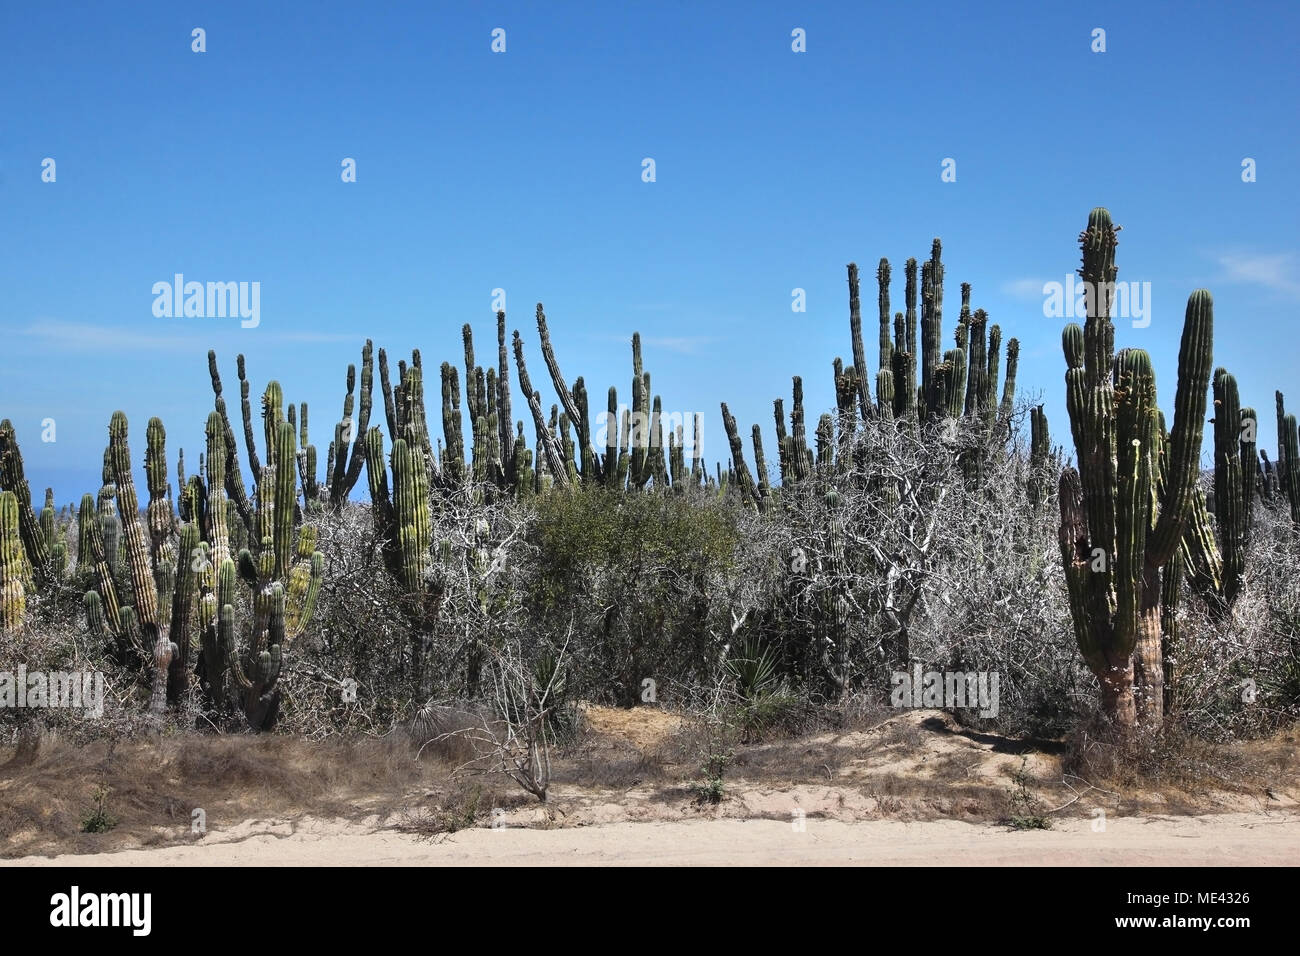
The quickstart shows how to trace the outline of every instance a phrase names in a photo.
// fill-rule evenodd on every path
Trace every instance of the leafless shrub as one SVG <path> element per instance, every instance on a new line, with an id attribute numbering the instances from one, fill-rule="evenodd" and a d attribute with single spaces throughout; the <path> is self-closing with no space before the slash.
<path id="1" fill-rule="evenodd" d="M 434 742 L 456 737 L 470 741 L 480 754 L 458 767 L 455 773 L 471 775 L 503 774 L 542 802 L 546 801 L 551 778 L 551 765 L 554 737 L 550 719 L 556 703 L 555 693 L 560 682 L 567 643 L 561 650 L 557 664 L 542 680 L 517 643 L 507 641 L 503 648 L 492 652 L 487 666 L 490 676 L 497 713 L 495 718 L 482 716 L 479 726 L 438 734 Z"/>

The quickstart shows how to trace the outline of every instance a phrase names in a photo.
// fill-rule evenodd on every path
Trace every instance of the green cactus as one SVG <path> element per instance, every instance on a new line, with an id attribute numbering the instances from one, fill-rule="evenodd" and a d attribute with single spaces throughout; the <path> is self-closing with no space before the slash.
<path id="1" fill-rule="evenodd" d="M 39 522 L 49 556 L 51 581 L 60 581 L 64 576 L 68 563 L 68 548 L 58 521 L 53 489 L 46 488 L 43 508 L 40 515 Z"/>
<path id="2" fill-rule="evenodd" d="M 78 567 L 90 567 L 93 562 L 90 546 L 91 529 L 97 522 L 94 497 L 89 494 L 84 494 L 81 500 L 78 515 L 78 542 L 77 561 Z"/>
<path id="3" fill-rule="evenodd" d="M 918 267 L 916 258 L 909 258 L 905 265 L 905 302 L 906 314 L 905 321 L 900 321 L 900 315 L 895 315 L 895 389 L 896 397 L 895 416 L 900 417 L 899 406 L 914 412 L 917 406 L 918 391 L 916 372 L 918 350 L 917 323 Z M 905 353 L 907 359 L 899 364 L 899 352 Z M 905 393 L 906 397 L 902 399 L 897 397 L 899 393 Z M 904 377 L 899 377 L 900 369 Z"/>
<path id="4" fill-rule="evenodd" d="M 186 685 L 194 605 L 198 607 L 202 649 L 198 673 L 207 700 L 218 714 L 237 703 L 248 726 L 256 730 L 270 729 L 278 718 L 280 665 L 293 639 L 301 634 L 312 617 L 323 574 L 324 558 L 315 548 L 315 529 L 298 525 L 300 515 L 315 510 L 321 494 L 304 491 L 303 509 L 298 508 L 299 478 L 305 489 L 315 487 L 314 448 L 298 453 L 297 437 L 307 438 L 305 406 L 286 405 L 280 384 L 269 381 L 261 399 L 265 463 L 258 452 L 249 409 L 244 414 L 246 448 L 256 476 L 256 508 L 244 522 L 237 500 L 229 500 L 232 471 L 239 471 L 229 425 L 221 403 L 214 356 L 209 356 L 219 405 L 207 420 L 207 484 L 191 482 L 184 511 L 195 520 L 181 528 L 184 569 L 179 573 L 172 603 L 172 623 L 177 657 L 182 658 L 168 682 L 168 697 L 175 703 Z M 326 471 L 329 496 L 346 500 L 350 482 L 360 475 L 361 459 L 348 459 L 348 445 L 367 451 L 365 442 L 337 432 Z M 394 413 L 413 418 L 419 401 L 417 360 L 400 385 Z M 372 382 L 370 343 L 363 350 L 361 420 L 368 420 Z M 252 589 L 252 618 L 240 624 L 235 580 L 242 580 Z M 350 369 L 343 419 L 350 423 L 356 370 Z M 241 355 L 239 367 L 243 404 L 247 408 L 248 384 Z M 387 375 L 381 351 L 381 367 L 388 401 Z M 229 696 L 227 677 L 234 683 L 235 696 Z"/>
<path id="5" fill-rule="evenodd" d="M 0 422 L 0 488 L 13 493 L 18 510 L 19 532 L 25 554 L 24 565 L 31 584 L 41 589 L 53 580 L 48 546 L 32 504 L 30 487 L 24 473 L 24 465 L 13 425 L 7 418 Z"/>
<path id="6" fill-rule="evenodd" d="M 1004 428 L 1008 428 L 1014 411 L 1017 373 L 1018 369 L 1019 345 L 1018 339 L 1012 337 L 1007 344 L 1007 363 L 1002 396 L 997 416 Z"/>
<path id="7" fill-rule="evenodd" d="M 1067 468 L 1060 477 L 1060 541 L 1076 638 L 1085 660 L 1100 680 L 1104 710 L 1118 725 L 1159 724 L 1163 716 L 1164 669 L 1161 645 L 1161 571 L 1177 549 L 1193 503 L 1212 355 L 1213 314 L 1210 293 L 1200 289 L 1189 298 L 1180 350 L 1174 425 L 1163 470 L 1154 373 L 1146 351 L 1127 349 L 1114 356 L 1114 327 L 1109 318 L 1110 295 L 1091 295 L 1086 325 L 1081 332 L 1070 328 L 1065 335 L 1067 401 L 1079 469 Z M 1113 289 L 1117 232 L 1106 209 L 1094 209 L 1080 238 L 1083 254 L 1082 280 L 1092 289 Z"/>
<path id="8" fill-rule="evenodd" d="M 21 538 L 18 496 L 11 490 L 0 492 L 0 633 L 7 634 L 15 633 L 23 627 L 26 611 L 25 558 Z"/>
<path id="9" fill-rule="evenodd" d="M 1241 590 L 1249 542 L 1254 498 L 1254 440 L 1257 423 L 1254 409 L 1241 409 L 1236 379 L 1220 367 L 1214 371 L 1214 520 L 1211 524 L 1203 494 L 1196 489 L 1187 529 L 1182 542 L 1182 551 L 1190 585 L 1207 603 L 1212 613 L 1220 618 L 1230 610 Z"/>
<path id="10" fill-rule="evenodd" d="M 789 446 L 787 438 L 783 400 L 777 397 L 774 401 L 774 413 L 780 472 L 783 486 L 792 481 L 792 465 L 789 455 Z"/>
<path id="11" fill-rule="evenodd" d="M 393 444 L 391 457 L 394 487 L 393 517 L 396 529 L 400 568 L 399 579 L 408 592 L 417 593 L 422 590 L 431 558 L 430 549 L 432 542 L 428 495 L 423 472 L 414 461 L 407 443 L 404 439 L 396 439 Z"/>
<path id="12" fill-rule="evenodd" d="M 145 528 L 140 518 L 140 510 L 134 484 L 128 440 L 128 424 L 125 414 L 119 411 L 113 414 L 109 428 L 111 465 L 121 511 L 122 528 L 134 602 L 132 615 L 141 630 L 145 653 L 151 656 L 153 666 L 149 709 L 150 715 L 159 716 L 166 710 L 168 673 L 176 648 L 169 638 L 168 627 L 160 612 L 158 589 Z M 122 622 L 128 635 L 134 630 L 127 618 Z"/>
<path id="13" fill-rule="evenodd" d="M 893 363 L 893 342 L 891 337 L 890 296 L 891 267 L 887 259 L 882 258 L 879 263 L 877 272 L 878 294 L 879 341 L 876 406 L 881 406 L 879 383 L 881 374 L 892 371 Z M 867 374 L 865 364 L 859 367 L 859 375 L 866 387 Z M 888 411 L 892 414 L 892 399 Z M 855 366 L 859 363 L 855 356 Z"/>
<path id="14" fill-rule="evenodd" d="M 172 706 L 179 705 L 188 683 L 192 645 L 192 626 L 201 583 L 208 557 L 200 547 L 199 529 L 193 524 L 183 524 L 180 532 L 177 575 L 175 587 L 172 593 L 171 621 L 169 635 L 176 649 L 169 668 L 167 683 L 167 701 Z"/>
<path id="15" fill-rule="evenodd" d="M 1275 393 L 1278 436 L 1276 470 L 1280 487 L 1289 505 L 1293 524 L 1300 526 L 1300 428 L 1295 415 L 1286 413 L 1283 394 L 1279 391 Z"/>
<path id="16" fill-rule="evenodd" d="M 98 592 L 94 591 L 87 591 L 83 597 L 83 606 L 86 613 L 88 630 L 91 635 L 100 639 L 107 639 L 110 635 L 109 626 L 104 613 L 103 603 Z"/>
<path id="17" fill-rule="evenodd" d="M 789 439 L 792 477 L 796 482 L 805 480 L 812 473 L 813 455 L 807 443 L 804 405 L 803 385 L 801 376 L 794 376 L 792 392 L 791 430 Z"/>
<path id="18" fill-rule="evenodd" d="M 220 419 L 226 452 L 225 486 L 223 490 L 230 500 L 234 502 L 242 523 L 251 531 L 253 524 L 253 510 L 248 498 L 239 464 L 236 440 L 227 411 L 215 351 L 209 350 L 208 355 L 209 372 L 214 393 L 215 410 Z M 237 359 L 241 388 L 241 409 L 243 416 L 246 445 L 256 451 L 252 434 L 251 415 L 248 402 L 249 385 L 244 375 L 244 362 L 241 354 Z M 254 476 L 260 474 L 260 464 L 255 457 L 250 457 L 250 467 Z"/>
<path id="19" fill-rule="evenodd" d="M 1056 480 L 1056 476 L 1049 473 L 1052 458 L 1050 436 L 1047 417 L 1041 404 L 1032 408 L 1030 412 L 1031 436 L 1028 487 L 1028 493 L 1031 506 L 1037 509 L 1045 503 L 1049 489 Z"/>
<path id="20" fill-rule="evenodd" d="M 733 466 L 743 499 L 748 503 L 752 502 L 756 507 L 761 506 L 761 495 L 744 460 L 743 445 L 735 419 L 724 401 L 721 405 L 723 421 L 732 454 Z"/>
<path id="21" fill-rule="evenodd" d="M 867 369 L 865 350 L 862 332 L 862 323 L 859 296 L 859 281 L 858 266 L 851 262 L 848 266 L 848 279 L 850 291 L 850 324 L 853 365 L 858 374 L 855 380 L 858 403 L 862 419 L 866 420 L 872 415 L 872 401 L 865 377 Z M 889 267 L 887 261 L 882 259 L 878 271 L 878 281 L 883 273 L 883 298 L 881 302 L 882 313 L 888 314 L 888 275 Z"/>
<path id="22" fill-rule="evenodd" d="M 442 417 L 445 448 L 442 458 L 442 469 L 450 482 L 456 485 L 463 483 L 466 473 L 462 419 L 460 409 L 460 389 L 457 369 L 449 363 L 443 363 L 441 367 L 442 393 Z"/>
<path id="23" fill-rule="evenodd" d="M 572 392 L 568 387 L 555 356 L 542 303 L 538 303 L 536 309 L 536 319 L 543 357 L 546 364 L 556 393 L 570 423 L 574 426 L 578 440 L 577 451 L 582 467 L 581 471 L 584 482 L 595 482 L 601 480 L 599 460 L 591 444 L 590 425 L 585 386 L 581 377 L 576 380 Z M 566 455 L 566 460 L 570 459 L 572 455 Z M 639 349 L 639 335 L 636 341 Z"/>
<path id="24" fill-rule="evenodd" d="M 558 442 L 544 417 L 539 393 L 532 388 L 524 357 L 522 338 L 517 330 L 513 333 L 513 344 L 520 387 L 528 403 L 534 422 L 538 447 L 536 466 L 540 477 L 543 467 L 557 484 L 565 487 L 568 482 L 567 470 L 564 466 L 562 452 Z"/>
<path id="25" fill-rule="evenodd" d="M 932 244 L 931 258 L 922 266 L 922 315 L 921 319 L 922 379 L 921 387 L 922 403 L 921 415 L 924 420 L 938 414 L 940 405 L 935 394 L 934 370 L 941 363 L 942 315 L 944 269 L 941 259 L 941 242 L 937 237 Z"/>
<path id="26" fill-rule="evenodd" d="M 150 551 L 156 585 L 161 606 L 166 607 L 171 604 L 177 569 L 177 555 L 172 541 L 176 521 L 171 498 L 171 489 L 167 482 L 167 466 L 165 450 L 165 430 L 161 420 L 155 416 L 149 420 L 146 433 L 147 449 L 145 464 L 149 501 L 146 513 L 150 542 Z"/>
<path id="27" fill-rule="evenodd" d="M 860 397 L 862 385 L 855 367 L 842 368 L 838 357 L 834 362 L 837 414 L 836 424 L 838 435 L 836 450 L 836 469 L 844 473 L 851 467 L 851 451 L 853 438 L 857 430 L 857 415 L 860 405 Z"/>

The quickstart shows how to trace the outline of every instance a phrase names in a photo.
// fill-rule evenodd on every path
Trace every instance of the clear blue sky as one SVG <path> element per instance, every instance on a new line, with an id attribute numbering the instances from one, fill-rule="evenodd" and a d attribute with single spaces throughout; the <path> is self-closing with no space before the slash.
<path id="1" fill-rule="evenodd" d="M 584 375 L 598 406 L 611 383 L 629 400 L 631 332 L 643 333 L 646 364 L 667 411 L 704 412 L 708 461 L 727 459 L 718 406 L 726 399 L 744 427 L 761 422 L 773 467 L 772 398 L 789 395 L 791 374 L 804 375 L 810 418 L 833 405 L 831 359 L 850 360 L 845 263 L 860 263 L 870 373 L 876 373 L 874 267 L 883 254 L 895 266 L 894 307 L 902 309 L 902 263 L 942 236 L 946 261 L 945 348 L 958 312 L 960 281 L 974 284 L 974 303 L 1022 343 L 1020 393 L 1044 395 L 1056 440 L 1066 441 L 1059 320 L 1043 317 L 1041 287 L 1078 267 L 1076 237 L 1093 205 L 1107 205 L 1121 225 L 1120 279 L 1152 282 L 1152 324 L 1140 330 L 1119 322 L 1118 341 L 1154 353 L 1162 405 L 1169 409 L 1183 308 L 1192 289 L 1208 286 L 1216 296 L 1216 362 L 1233 370 L 1262 417 L 1261 444 L 1273 452 L 1273 389 L 1282 388 L 1300 412 L 1296 302 L 1300 289 L 1297 4 L 933 3 L 325 3 L 259 3 L 3 4 L 0 38 L 0 415 L 14 419 L 36 495 L 51 483 L 61 504 L 95 490 L 111 411 L 129 414 L 141 476 L 146 418 L 159 414 L 194 471 L 210 397 L 205 354 L 215 347 L 232 391 L 235 353 L 245 352 L 256 390 L 274 376 L 292 401 L 308 401 L 321 462 L 340 411 L 345 368 L 368 335 L 395 357 L 419 346 L 427 366 L 461 359 L 460 325 L 474 323 L 481 363 L 495 352 L 491 290 L 505 288 L 509 326 L 524 331 L 534 378 L 553 402 L 536 341 L 533 306 L 544 301 L 565 375 Z M 261 282 L 261 325 L 245 330 L 233 319 L 154 317 L 152 286 L 178 272 L 193 280 Z M 42 445 L 40 420 L 57 420 L 57 442 Z M 356 158 L 357 183 L 340 181 L 342 158 Z M 792 288 L 807 290 L 807 313 L 791 313 Z M 1258 182 L 1241 182 L 1242 158 L 1257 160 Z M 957 182 L 940 182 L 941 160 L 957 160 Z M 1106 29 L 1106 53 L 1090 52 L 1092 28 Z M 192 28 L 206 29 L 207 53 L 191 52 Z M 807 53 L 791 52 L 793 28 L 807 30 Z M 43 158 L 56 159 L 57 182 L 41 182 Z M 495 27 L 506 29 L 506 53 L 490 51 Z M 642 182 L 642 158 L 655 159 L 657 182 Z"/>

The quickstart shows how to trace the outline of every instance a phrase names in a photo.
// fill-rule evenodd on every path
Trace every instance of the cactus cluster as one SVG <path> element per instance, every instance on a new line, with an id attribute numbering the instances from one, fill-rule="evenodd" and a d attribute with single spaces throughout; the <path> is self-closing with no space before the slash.
<path id="1" fill-rule="evenodd" d="M 142 510 L 133 476 L 126 415 L 113 413 L 99 491 L 80 498 L 74 563 L 50 488 L 37 515 L 12 423 L 0 420 L 0 631 L 21 629 L 46 588 L 82 593 L 87 625 L 123 663 L 150 675 L 150 711 L 157 716 L 183 702 L 195 675 L 211 714 L 239 714 L 255 729 L 275 723 L 288 651 L 310 623 L 325 571 L 314 528 L 316 515 L 345 506 L 364 468 L 381 556 L 427 640 L 439 610 L 439 566 L 469 574 L 485 612 L 492 602 L 493 523 L 478 519 L 462 554 L 434 536 L 442 508 L 457 495 L 474 506 L 585 487 L 630 494 L 712 489 L 767 513 L 807 488 L 820 560 L 791 566 L 791 593 L 812 625 L 807 658 L 837 681 L 850 673 L 847 635 L 855 603 L 844 587 L 854 555 L 846 540 L 841 490 L 868 473 L 872 429 L 909 437 L 944 453 L 974 488 L 1011 436 L 1020 346 L 972 304 L 971 285 L 963 284 L 951 347 L 944 349 L 942 245 L 935 238 L 928 259 L 904 264 L 903 311 L 891 312 L 891 265 L 882 258 L 877 267 L 878 346 L 872 375 L 863 336 L 859 269 L 848 265 L 851 364 L 832 361 L 835 407 L 808 420 L 802 377 L 794 376 L 788 414 L 783 397 L 773 402 L 779 484 L 770 475 L 760 425 L 751 425 L 752 469 L 746 459 L 746 437 L 725 401 L 720 407 L 730 455 L 708 475 L 700 449 L 701 418 L 666 428 L 661 397 L 653 393 L 639 334 L 633 334 L 630 407 L 620 407 L 616 386 L 593 417 L 586 381 L 563 374 L 540 302 L 534 311 L 540 350 L 557 401 L 547 408 L 529 373 L 523 336 L 496 312 L 497 361 L 477 364 L 471 325 L 462 327 L 463 363 L 440 366 L 441 435 L 431 436 L 419 350 L 391 370 L 384 348 L 377 355 L 385 427 L 372 425 L 376 356 L 370 339 L 347 370 L 343 405 L 320 477 L 305 404 L 287 403 L 278 382 L 265 386 L 258 429 L 244 356 L 237 356 L 242 443 L 253 485 L 246 484 L 214 351 L 207 354 L 214 401 L 196 474 L 188 475 L 180 452 L 173 498 L 163 422 L 153 417 L 145 429 L 147 502 Z M 1200 488 L 1199 455 L 1211 377 L 1213 308 L 1209 292 L 1197 290 L 1188 302 L 1180 349 L 1173 427 L 1168 431 L 1157 405 L 1154 368 L 1145 350 L 1115 348 L 1109 294 L 1091 295 L 1086 323 L 1064 329 L 1066 398 L 1077 466 L 1061 471 L 1042 406 L 1030 409 L 1026 492 L 1033 513 L 1045 506 L 1059 477 L 1060 539 L 1074 633 L 1083 657 L 1100 681 L 1105 709 L 1121 726 L 1160 722 L 1176 677 L 1171 663 L 1183 583 L 1223 615 L 1243 588 L 1256 496 L 1283 498 L 1300 526 L 1300 430 L 1277 393 L 1278 461 L 1256 451 L 1256 412 L 1240 405 L 1237 381 L 1223 368 L 1213 370 L 1214 478 L 1210 497 Z M 1118 234 L 1106 210 L 1095 209 L 1080 239 L 1086 288 L 1112 288 Z M 523 421 L 512 418 L 512 373 L 528 409 Z M 898 490 L 872 476 L 887 503 Z M 693 428 L 693 454 L 687 462 L 685 428 Z"/>
<path id="2" fill-rule="evenodd" d="M 111 417 L 100 496 L 83 495 L 79 513 L 77 558 L 92 586 L 83 600 L 89 631 L 107 641 L 122 664 L 136 664 L 150 673 L 150 713 L 156 716 L 182 703 L 194 672 L 210 711 L 217 716 L 238 708 L 249 726 L 260 729 L 273 725 L 279 705 L 278 681 L 286 650 L 310 621 L 323 575 L 324 556 L 315 549 L 315 529 L 301 523 L 303 509 L 298 506 L 298 471 L 310 476 L 315 454 L 299 455 L 295 441 L 298 429 L 292 409 L 286 417 L 280 385 L 271 381 L 261 399 L 266 462 L 257 450 L 248 398 L 249 388 L 241 355 L 239 365 L 246 449 L 256 477 L 255 495 L 249 499 L 239 471 L 234 433 L 227 415 L 214 353 L 208 353 L 216 407 L 207 419 L 205 454 L 201 455 L 199 473 L 186 478 L 182 453 L 178 455 L 179 498 L 173 507 L 163 423 L 155 417 L 147 424 L 145 466 L 149 500 L 142 512 L 134 483 L 127 417 L 120 410 Z M 250 597 L 241 601 L 235 590 L 237 580 L 246 583 Z M 52 495 L 47 494 L 46 532 L 52 523 Z M 60 567 L 59 545 L 53 545 L 51 567 Z M 301 406 L 302 431 L 305 436 L 306 408 Z M 202 647 L 196 662 L 192 654 L 196 641 Z"/>
<path id="3" fill-rule="evenodd" d="M 186 581 L 186 596 L 173 602 L 174 613 L 192 619 L 192 601 L 197 598 L 202 649 L 199 668 L 202 687 L 213 707 L 219 711 L 236 702 L 249 725 L 257 729 L 271 726 L 277 718 L 280 698 L 278 683 L 287 650 L 312 617 L 324 570 L 324 556 L 315 549 L 316 529 L 299 521 L 298 486 L 299 470 L 307 460 L 297 453 L 295 423 L 285 414 L 282 388 L 272 380 L 261 397 L 265 463 L 258 454 L 251 427 L 246 419 L 246 444 L 250 461 L 257 464 L 255 505 L 245 529 L 250 546 L 232 547 L 231 525 L 239 526 L 238 508 L 228 508 L 224 495 L 229 486 L 229 470 L 237 465 L 228 459 L 229 444 L 224 440 L 228 425 L 219 409 L 209 416 L 206 463 L 208 487 L 196 486 L 193 500 L 207 502 L 200 512 L 201 529 L 183 528 L 182 539 L 190 542 L 191 565 L 197 580 Z M 236 580 L 251 591 L 246 603 L 235 596 Z M 241 391 L 247 391 L 241 363 Z M 241 621 L 240 610 L 249 608 L 247 619 Z"/>
<path id="4" fill-rule="evenodd" d="M 1101 293 L 1090 296 L 1085 328 L 1071 322 L 1062 336 L 1066 363 L 1067 405 L 1078 465 L 1064 470 L 1060 480 L 1060 542 L 1076 639 L 1085 660 L 1099 679 L 1105 712 L 1121 726 L 1160 723 L 1164 705 L 1164 673 L 1161 618 L 1161 571 L 1177 551 L 1196 496 L 1199 456 L 1212 360 L 1213 304 L 1209 292 L 1199 289 L 1189 297 L 1180 348 L 1173 429 L 1167 433 L 1157 405 L 1155 375 L 1147 352 L 1128 348 L 1115 353 L 1109 291 L 1115 282 L 1117 232 L 1106 209 L 1094 209 L 1080 240 L 1083 252 L 1082 281 Z"/>
<path id="5" fill-rule="evenodd" d="M 983 437 L 979 448 L 958 453 L 969 477 L 978 481 L 980 458 L 996 446 L 993 437 L 1007 438 L 1014 404 L 1019 342 L 1013 338 L 1006 345 L 1007 362 L 1000 398 L 998 392 L 1002 347 L 1000 326 L 989 326 L 987 312 L 970 309 L 971 285 L 962 284 L 962 308 L 955 332 L 955 348 L 942 351 L 943 266 L 940 240 L 934 239 L 930 258 L 920 270 L 922 290 L 920 323 L 921 383 L 917 385 L 917 261 L 909 258 L 905 268 L 905 312 L 890 316 L 891 265 L 882 257 L 877 268 L 879 324 L 878 369 L 873 400 L 862 330 L 858 265 L 848 264 L 850 339 L 854 364 L 846 367 L 838 356 L 832 363 L 836 402 L 835 413 L 822 413 L 813 431 L 813 446 L 809 445 L 802 377 L 794 376 L 788 429 L 783 399 L 773 401 L 782 488 L 792 487 L 816 475 L 828 476 L 850 472 L 863 448 L 853 440 L 863 422 L 897 422 L 912 429 L 921 423 L 964 422 L 971 434 Z M 742 496 L 764 511 L 779 497 L 769 483 L 759 426 L 751 431 L 758 479 L 749 470 L 737 421 L 723 402 L 722 417 L 732 456 L 724 480 L 719 469 L 719 483 L 737 486 Z"/>
<path id="6" fill-rule="evenodd" d="M 1199 487 L 1195 489 L 1187 527 L 1181 543 L 1181 566 L 1165 573 L 1178 577 L 1185 576 L 1192 589 L 1204 598 L 1215 615 L 1222 616 L 1230 610 L 1242 587 L 1256 495 L 1256 450 L 1257 415 L 1253 408 L 1241 408 L 1236 378 L 1219 367 L 1213 374 L 1214 429 L 1213 521 L 1204 495 Z M 1172 586 L 1167 589 L 1167 604 L 1177 605 L 1178 591 Z M 1177 626 L 1172 617 L 1169 630 Z"/>

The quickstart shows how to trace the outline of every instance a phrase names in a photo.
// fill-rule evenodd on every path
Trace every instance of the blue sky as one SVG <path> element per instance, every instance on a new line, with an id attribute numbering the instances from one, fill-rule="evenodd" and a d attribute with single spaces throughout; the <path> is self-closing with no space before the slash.
<path id="1" fill-rule="evenodd" d="M 216 348 L 230 389 L 236 352 L 245 352 L 255 389 L 276 377 L 291 400 L 309 402 L 321 463 L 341 407 L 344 373 L 367 335 L 395 357 L 419 346 L 427 366 L 461 361 L 460 325 L 473 322 L 481 363 L 494 353 L 493 288 L 506 289 L 509 327 L 520 329 L 547 406 L 553 400 L 536 342 L 533 305 L 542 300 L 565 375 L 583 375 L 597 404 L 611 383 L 630 399 L 630 334 L 638 329 L 664 410 L 704 413 L 706 459 L 727 459 L 718 406 L 725 399 L 742 424 L 762 423 L 774 465 L 771 401 L 804 375 L 810 418 L 833 405 L 831 359 L 850 356 L 845 263 L 861 266 L 869 373 L 876 373 L 874 268 L 882 255 L 895 266 L 894 307 L 902 309 L 902 264 L 942 237 L 946 267 L 945 347 L 949 347 L 963 280 L 974 284 L 973 303 L 1022 343 L 1020 394 L 1042 393 L 1057 441 L 1067 440 L 1059 319 L 1043 317 L 1041 286 L 1078 268 L 1077 235 L 1093 205 L 1106 205 L 1121 225 L 1120 279 L 1152 283 L 1152 323 L 1142 330 L 1118 323 L 1118 342 L 1153 352 L 1162 404 L 1169 410 L 1183 309 L 1192 289 L 1208 286 L 1216 296 L 1216 361 L 1237 374 L 1244 402 L 1261 410 L 1261 445 L 1273 452 L 1273 389 L 1300 397 L 1295 351 L 1300 268 L 1295 4 L 963 3 L 428 3 L 345 4 L 328 1 L 297 6 L 242 2 L 4 5 L 0 25 L 0 415 L 14 420 L 35 491 L 53 483 L 60 504 L 96 489 L 110 412 L 127 412 L 142 473 L 144 422 L 159 414 L 194 471 L 210 397 L 205 351 Z M 261 282 L 260 325 L 244 330 L 234 318 L 155 318 L 151 286 L 180 272 L 189 280 Z M 1257 160 L 1257 182 L 1241 182 L 1242 158 Z M 57 442 L 40 442 L 43 418 L 56 419 Z M 357 182 L 340 181 L 343 158 L 357 160 Z M 806 289 L 807 313 L 791 312 L 793 288 Z M 1093 28 L 1106 29 L 1106 53 L 1090 51 Z M 941 161 L 956 159 L 957 182 L 941 182 Z M 193 27 L 206 30 L 206 53 L 191 52 Z M 806 30 L 807 53 L 792 52 L 792 29 Z M 56 159 L 56 182 L 41 182 L 43 158 Z M 641 181 L 644 157 L 656 160 L 656 182 Z M 506 30 L 506 53 L 490 51 L 496 27 Z"/>

